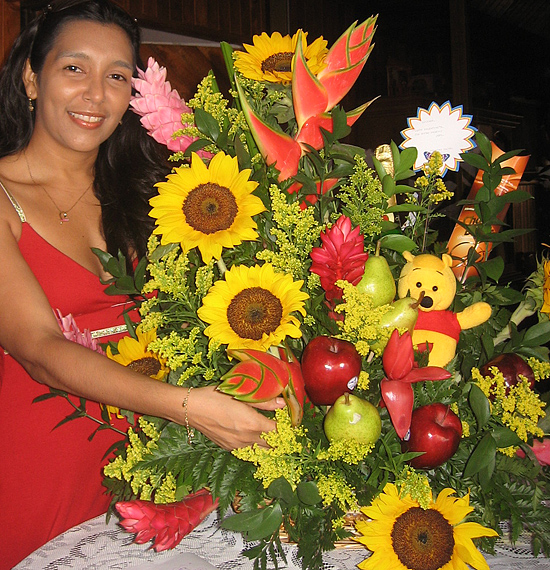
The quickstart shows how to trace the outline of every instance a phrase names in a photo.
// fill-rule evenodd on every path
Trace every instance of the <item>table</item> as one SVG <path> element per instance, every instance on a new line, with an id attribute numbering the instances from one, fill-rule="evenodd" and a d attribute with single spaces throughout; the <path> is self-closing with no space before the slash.
<path id="1" fill-rule="evenodd" d="M 92 519 L 67 531 L 36 551 L 16 566 L 14 570 L 61 570 L 72 569 L 85 570 L 126 569 L 143 570 L 150 568 L 161 570 L 183 570 L 189 568 L 204 570 L 211 568 L 226 570 L 253 570 L 253 562 L 240 554 L 246 544 L 239 534 L 219 528 L 217 514 L 212 513 L 172 551 L 157 553 L 150 549 L 150 544 L 138 545 L 132 543 L 133 535 L 126 532 L 117 524 L 117 519 L 113 516 L 108 524 L 104 515 Z M 485 555 L 491 570 L 529 570 L 550 569 L 550 559 L 532 556 L 528 543 L 520 542 L 513 547 L 501 540 L 497 543 L 496 556 Z M 362 548 L 338 549 L 325 554 L 323 570 L 357 570 L 356 565 L 368 556 L 368 552 Z M 296 554 L 296 546 L 284 545 L 288 563 L 279 567 L 291 570 L 301 570 Z M 205 562 L 192 565 L 185 561 L 188 552 L 200 558 Z"/>

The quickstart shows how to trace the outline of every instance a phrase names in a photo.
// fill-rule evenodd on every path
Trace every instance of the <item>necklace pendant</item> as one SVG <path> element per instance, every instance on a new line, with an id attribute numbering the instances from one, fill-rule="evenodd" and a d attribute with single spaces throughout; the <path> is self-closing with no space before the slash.
<path id="1" fill-rule="evenodd" d="M 59 214 L 60 220 L 60 224 L 71 221 L 69 219 L 68 212 L 64 211 L 61 211 Z"/>

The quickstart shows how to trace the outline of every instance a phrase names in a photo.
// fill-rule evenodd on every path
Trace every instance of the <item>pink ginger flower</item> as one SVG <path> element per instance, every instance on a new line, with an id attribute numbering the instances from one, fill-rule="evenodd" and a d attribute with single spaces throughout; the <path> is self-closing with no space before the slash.
<path id="1" fill-rule="evenodd" d="M 311 271 L 319 275 L 321 279 L 321 285 L 325 291 L 326 300 L 340 299 L 342 295 L 342 289 L 334 284 L 339 280 L 345 280 L 357 286 L 364 273 L 364 265 L 369 256 L 364 250 L 364 239 L 358 226 L 351 230 L 351 220 L 346 216 L 342 215 L 332 227 L 321 233 L 320 238 L 323 246 L 313 249 L 310 255 L 313 261 Z"/>
<path id="2" fill-rule="evenodd" d="M 55 315 L 65 338 L 71 341 L 93 350 L 105 356 L 105 354 L 98 341 L 92 337 L 90 332 L 87 328 L 81 331 L 71 313 L 64 317 L 58 308 Z"/>
<path id="3" fill-rule="evenodd" d="M 166 68 L 159 65 L 154 58 L 150 57 L 145 71 L 138 69 L 138 78 L 132 78 L 132 84 L 137 93 L 132 97 L 130 104 L 135 113 L 141 116 L 141 123 L 156 141 L 167 146 L 172 151 L 176 152 L 180 151 L 184 152 L 187 148 L 196 138 L 186 135 L 173 138 L 174 133 L 183 128 L 182 113 L 191 114 L 191 110 L 185 103 L 176 90 L 171 88 L 170 82 L 166 80 Z"/>
<path id="4" fill-rule="evenodd" d="M 149 501 L 137 500 L 116 503 L 115 508 L 123 518 L 119 523 L 126 531 L 136 533 L 134 543 L 143 544 L 154 539 L 153 547 L 155 551 L 159 552 L 173 548 L 217 507 L 218 500 L 214 501 L 210 492 L 206 489 L 202 489 L 187 496 L 181 502 L 168 504 L 155 504 Z"/>

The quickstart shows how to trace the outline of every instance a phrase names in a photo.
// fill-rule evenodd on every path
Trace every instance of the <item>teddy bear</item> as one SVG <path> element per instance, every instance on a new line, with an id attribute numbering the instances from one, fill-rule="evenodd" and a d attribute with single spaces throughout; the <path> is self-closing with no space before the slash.
<path id="1" fill-rule="evenodd" d="M 490 305 L 485 302 L 477 302 L 456 313 L 448 309 L 452 303 L 456 293 L 456 278 L 451 268 L 453 259 L 447 253 L 440 258 L 431 254 L 420 254 L 415 256 L 406 250 L 403 255 L 407 262 L 401 271 L 398 283 L 398 296 L 402 298 L 408 296 L 417 299 L 424 295 L 420 303 L 418 318 L 412 333 L 413 344 L 420 349 L 427 344 L 430 350 L 428 365 L 444 367 L 453 359 L 461 331 L 480 325 L 489 319 L 492 311 Z"/>

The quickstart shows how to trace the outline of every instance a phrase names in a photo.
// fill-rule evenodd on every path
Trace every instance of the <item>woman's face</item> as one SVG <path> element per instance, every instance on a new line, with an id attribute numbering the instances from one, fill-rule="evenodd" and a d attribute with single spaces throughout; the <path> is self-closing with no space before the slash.
<path id="1" fill-rule="evenodd" d="M 112 134 L 128 107 L 131 93 L 131 79 L 134 67 L 132 46 L 125 32 L 116 25 L 105 25 L 88 21 L 73 21 L 64 26 L 47 56 L 43 67 L 38 76 L 31 71 L 29 64 L 23 76 L 28 96 L 37 99 L 34 103 L 36 111 L 35 129 L 33 134 L 62 147 L 81 152 L 94 152 Z"/>

